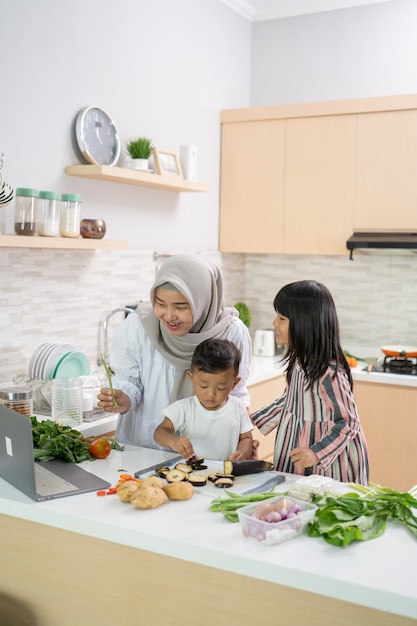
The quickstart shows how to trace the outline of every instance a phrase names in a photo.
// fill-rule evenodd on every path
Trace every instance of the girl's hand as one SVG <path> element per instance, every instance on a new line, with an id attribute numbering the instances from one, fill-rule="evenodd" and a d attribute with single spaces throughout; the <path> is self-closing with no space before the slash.
<path id="1" fill-rule="evenodd" d="M 120 413 L 125 413 L 130 410 L 131 406 L 131 402 L 129 396 L 119 389 L 114 389 L 112 396 L 112 391 L 108 388 L 105 387 L 100 389 L 100 391 L 97 397 L 99 401 L 98 406 L 102 408 L 105 412 Z M 118 408 L 113 402 L 113 395 L 118 405 Z"/>
<path id="2" fill-rule="evenodd" d="M 308 448 L 296 448 L 291 450 L 289 454 L 291 460 L 293 464 L 303 468 L 307 468 L 318 464 L 319 460 L 315 452 Z"/>
<path id="3" fill-rule="evenodd" d="M 246 460 L 247 458 L 247 456 L 241 451 L 238 450 L 234 452 L 228 457 L 229 462 L 230 461 L 235 461 Z"/>

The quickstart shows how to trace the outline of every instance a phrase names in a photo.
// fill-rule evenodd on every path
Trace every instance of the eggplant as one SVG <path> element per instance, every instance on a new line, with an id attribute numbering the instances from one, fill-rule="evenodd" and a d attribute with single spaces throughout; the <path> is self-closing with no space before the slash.
<path id="1" fill-rule="evenodd" d="M 167 482 L 171 483 L 183 481 L 186 481 L 188 477 L 187 473 L 175 468 L 170 470 L 166 473 L 165 478 Z"/>
<path id="2" fill-rule="evenodd" d="M 227 460 L 223 462 L 224 470 L 224 474 L 231 474 L 234 476 L 239 476 L 263 472 L 273 470 L 273 464 L 269 462 L 261 460 L 253 460 L 231 461 Z"/>
<path id="3" fill-rule="evenodd" d="M 206 485 L 207 481 L 207 480 L 206 476 L 200 474 L 196 474 L 192 471 L 188 476 L 188 482 L 197 487 L 204 486 Z"/>
<path id="4" fill-rule="evenodd" d="M 214 483 L 214 485 L 218 488 L 229 488 L 233 486 L 234 482 L 232 479 L 228 478 L 225 478 L 221 477 L 223 478 L 218 478 Z"/>
<path id="5" fill-rule="evenodd" d="M 190 473 L 192 470 L 193 469 L 191 465 L 184 463 L 178 463 L 175 465 L 175 469 L 179 470 L 185 473 Z"/>

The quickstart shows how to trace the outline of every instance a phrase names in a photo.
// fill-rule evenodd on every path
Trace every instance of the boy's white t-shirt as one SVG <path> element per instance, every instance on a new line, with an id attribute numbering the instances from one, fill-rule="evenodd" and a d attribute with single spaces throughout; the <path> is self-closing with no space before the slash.
<path id="1" fill-rule="evenodd" d="M 196 396 L 191 396 L 177 401 L 170 405 L 163 411 L 163 415 L 169 418 L 173 424 L 175 432 L 181 436 L 187 436 L 193 444 L 195 454 L 206 459 L 224 461 L 237 449 L 240 434 L 252 431 L 253 427 L 246 408 L 242 400 L 234 396 L 229 396 L 224 406 L 218 410 L 214 411 L 206 410 L 201 404 Z"/>

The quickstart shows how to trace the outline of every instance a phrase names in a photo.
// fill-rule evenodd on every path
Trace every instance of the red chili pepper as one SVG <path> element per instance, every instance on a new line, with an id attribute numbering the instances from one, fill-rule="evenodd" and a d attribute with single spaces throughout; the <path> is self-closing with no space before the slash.
<path id="1" fill-rule="evenodd" d="M 102 490 L 98 491 L 96 493 L 97 496 L 104 496 L 106 495 L 106 491 Z"/>

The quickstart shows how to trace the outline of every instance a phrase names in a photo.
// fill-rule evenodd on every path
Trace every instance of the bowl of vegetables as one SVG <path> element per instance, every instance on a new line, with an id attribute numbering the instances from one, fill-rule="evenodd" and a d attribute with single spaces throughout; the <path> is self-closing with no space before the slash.
<path id="1" fill-rule="evenodd" d="M 271 545 L 278 544 L 296 537 L 305 530 L 310 520 L 314 518 L 317 508 L 314 504 L 291 497 L 281 495 L 267 500 L 250 504 L 237 510 L 240 523 L 244 536 L 254 539 L 265 545 Z"/>

